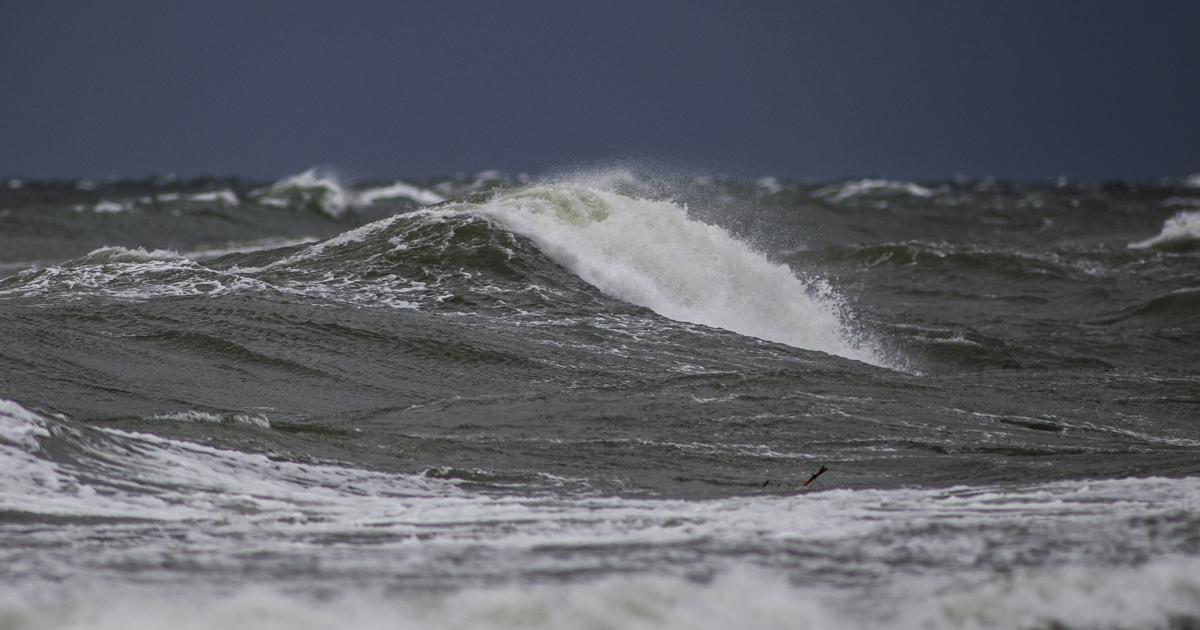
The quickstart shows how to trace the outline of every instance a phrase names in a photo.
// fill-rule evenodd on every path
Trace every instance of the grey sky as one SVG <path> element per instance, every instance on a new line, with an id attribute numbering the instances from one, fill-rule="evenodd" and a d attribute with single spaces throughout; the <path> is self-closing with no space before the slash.
<path id="1" fill-rule="evenodd" d="M 140 177 L 155 173 L 226 174 L 268 179 L 323 164 L 350 178 L 454 174 L 489 169 L 535 173 L 617 159 L 637 159 L 673 168 L 809 179 L 868 176 L 935 180 L 961 174 L 1027 179 L 1067 177 L 1147 179 L 1200 172 L 1200 2 L 1181 2 L 428 2 L 116 2 L 107 3 L 10 0 L 0 11 L 0 174 L 31 177 Z"/>

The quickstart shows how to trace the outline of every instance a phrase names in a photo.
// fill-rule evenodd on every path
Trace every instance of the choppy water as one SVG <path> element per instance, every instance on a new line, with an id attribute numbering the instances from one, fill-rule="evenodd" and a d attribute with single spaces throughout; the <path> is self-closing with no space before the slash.
<path id="1" fill-rule="evenodd" d="M 1142 184 L 852 181 L 828 184 L 649 175 L 611 169 L 536 180 L 500 175 L 344 184 L 314 171 L 267 185 L 230 179 L 0 183 L 0 452 L 0 628 L 1198 628 L 1200 612 L 1200 178 Z"/>

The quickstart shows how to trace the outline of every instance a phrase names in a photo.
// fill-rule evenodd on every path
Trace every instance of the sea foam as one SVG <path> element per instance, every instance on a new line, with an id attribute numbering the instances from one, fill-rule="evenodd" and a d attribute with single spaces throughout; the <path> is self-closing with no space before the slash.
<path id="1" fill-rule="evenodd" d="M 95 580 L 84 584 L 25 585 L 0 594 L 0 617 L 12 628 L 479 628 L 587 628 L 674 629 L 795 628 L 828 629 L 887 628 L 908 629 L 1073 627 L 1080 628 L 1190 628 L 1200 614 L 1200 565 L 1194 557 L 1159 555 L 1129 567 L 1052 562 L 1000 571 L 979 570 L 966 561 L 949 574 L 895 572 L 881 579 L 866 597 L 859 588 L 839 588 L 804 570 L 788 572 L 746 563 L 729 563 L 708 573 L 691 575 L 666 569 L 551 582 L 494 581 L 448 590 L 389 590 L 367 583 L 312 595 L 302 586 L 281 579 L 221 588 L 204 583 L 156 585 Z M 942 506 L 948 499 L 919 491 L 868 492 L 858 504 L 850 492 L 826 499 L 815 494 L 793 511 L 776 513 L 776 530 L 761 531 L 762 502 L 741 501 L 715 516 L 747 536 L 725 542 L 745 545 L 756 536 L 784 544 L 835 528 L 839 509 L 874 512 L 859 521 L 895 544 L 885 554 L 864 539 L 841 559 L 854 564 L 860 555 L 877 556 L 883 566 L 901 554 L 960 553 L 993 556 L 1019 540 L 1021 530 L 1065 511 L 1069 517 L 1087 513 L 1087 522 L 1102 533 L 1126 513 L 1106 514 L 1105 504 L 1086 506 L 1097 497 L 1082 483 L 1046 487 L 1044 498 L 1032 487 L 1021 504 L 1039 506 L 1032 511 L 1014 508 L 1001 494 L 984 493 Z M 672 530 L 706 529 L 703 516 L 684 514 L 705 508 L 704 502 L 653 502 L 630 506 Z M 438 536 L 373 548 L 385 573 L 424 547 L 444 550 L 449 542 Z M 572 525 L 627 525 L 627 543 L 642 549 L 653 547 L 637 529 L 647 521 L 610 514 L 600 519 L 585 511 L 568 510 Z M 977 526 L 998 539 L 977 547 L 949 532 L 939 540 L 903 538 L 903 522 L 914 517 L 924 534 Z M 398 509 L 385 521 L 358 521 L 348 532 L 405 526 L 406 510 Z M 590 543 L 586 533 L 569 528 L 554 533 L 560 550 Z M 1133 480 L 1125 490 L 1145 489 L 1161 502 L 1165 480 Z M 435 528 L 461 529 L 464 512 L 439 512 Z M 1182 504 L 1138 503 L 1160 519 Z M 492 534 L 540 525 L 508 510 L 502 518 L 521 518 L 519 527 L 487 529 Z M 325 535 L 332 533 L 321 521 L 285 526 L 285 532 L 303 528 Z M 940 525 L 908 510 L 920 506 L 945 513 Z M 490 513 L 513 506 L 502 500 L 475 503 Z M 478 530 L 461 537 L 479 554 Z M 840 532 L 831 532 L 821 545 L 836 546 Z M 795 527 L 778 530 L 787 516 L 799 521 Z M 541 546 L 532 540 L 515 548 L 536 550 Z M 250 539 L 259 555 L 265 556 L 262 541 Z M 294 549 L 298 544 L 289 538 L 279 548 Z M 344 563 L 348 548 L 330 565 Z M 705 540 L 704 532 L 691 532 L 693 539 Z M 649 513 L 656 506 L 669 514 Z"/>
<path id="2" fill-rule="evenodd" d="M 6 571 L 30 576 L 0 594 L 0 619 L 11 628 L 449 627 L 468 628 L 871 628 L 1185 627 L 1200 616 L 1197 558 L 1179 554 L 1200 501 L 1200 480 L 1159 478 L 1071 481 L 1043 484 L 883 490 L 833 489 L 808 493 L 695 501 L 594 496 L 532 496 L 480 493 L 431 476 L 356 469 L 330 463 L 292 461 L 149 435 L 84 426 L 0 399 L 0 512 L 95 519 L 83 526 L 21 528 L 22 543 L 62 554 L 6 555 Z M 451 590 L 382 591 L 402 576 L 428 576 L 448 567 L 483 580 Z M 189 579 L 156 583 L 164 558 L 187 558 L 175 570 Z M 146 571 L 130 581 L 108 580 L 111 565 Z M 248 553 L 264 580 L 227 581 L 246 570 Z M 838 576 L 874 583 L 867 598 L 859 586 L 838 587 Z M 579 575 L 579 579 L 549 583 L 526 576 Z M 921 559 L 897 573 L 895 561 L 915 555 Z M 689 562 L 695 550 L 716 560 Z M 57 439 L 46 452 L 31 444 Z M 363 577 L 346 587 L 346 575 Z"/>
<path id="3" fill-rule="evenodd" d="M 0 443 L 6 443 L 20 447 L 27 451 L 35 451 L 41 448 L 37 438 L 51 436 L 42 418 L 12 401 L 0 399 Z"/>
<path id="4" fill-rule="evenodd" d="M 207 268 L 171 250 L 130 249 L 117 246 L 99 248 L 82 257 L 64 262 L 59 265 L 19 272 L 12 283 L 0 290 L 0 298 L 13 297 L 49 296 L 62 301 L 74 301 L 90 296 L 100 295 L 122 300 L 143 301 L 157 298 L 207 295 L 211 296 L 238 291 L 273 291 L 280 290 L 262 281 L 240 274 Z"/>

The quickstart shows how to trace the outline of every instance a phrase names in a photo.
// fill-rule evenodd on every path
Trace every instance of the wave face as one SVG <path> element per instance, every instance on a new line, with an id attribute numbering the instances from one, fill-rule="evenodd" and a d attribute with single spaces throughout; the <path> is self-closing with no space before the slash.
<path id="1" fill-rule="evenodd" d="M 1200 359 L 1200 256 L 1192 224 L 1200 199 L 1192 180 L 1151 184 L 853 181 L 819 184 L 640 173 L 617 169 L 535 180 L 492 172 L 451 178 L 347 183 L 315 170 L 272 183 L 233 179 L 44 182 L 8 180 L 0 195 L 0 621 L 4 628 L 215 627 L 714 628 L 1190 628 L 1199 625 L 1200 429 L 1195 421 Z"/>

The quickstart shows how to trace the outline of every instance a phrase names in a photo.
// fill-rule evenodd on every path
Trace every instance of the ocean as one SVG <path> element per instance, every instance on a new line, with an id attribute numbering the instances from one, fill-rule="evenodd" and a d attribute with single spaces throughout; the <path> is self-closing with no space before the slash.
<path id="1" fill-rule="evenodd" d="M 170 628 L 949 629 L 1200 629 L 1200 176 L 1151 182 L 1009 182 L 975 178 L 923 183 L 872 179 L 820 183 L 656 172 L 613 166 L 538 177 L 497 173 L 348 183 L 316 169 L 272 183 L 229 178 L 43 181 L 0 178 L 0 628 Z"/>

